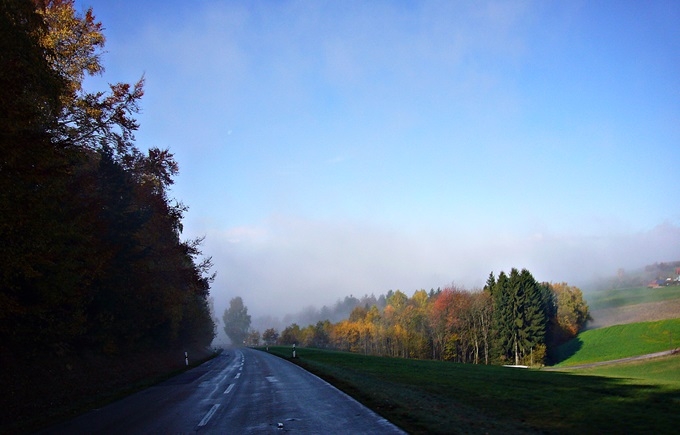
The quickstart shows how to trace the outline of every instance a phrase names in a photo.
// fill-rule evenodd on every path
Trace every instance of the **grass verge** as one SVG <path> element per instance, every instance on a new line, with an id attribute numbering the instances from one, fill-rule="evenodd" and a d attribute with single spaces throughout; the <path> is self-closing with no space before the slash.
<path id="1" fill-rule="evenodd" d="M 69 353 L 60 356 L 47 353 L 43 355 L 20 355 L 10 356 L 3 354 L 0 359 L 3 369 L 0 373 L 0 388 L 3 393 L 0 397 L 0 434 L 12 434 L 29 433 L 74 417 L 92 409 L 98 408 L 128 395 L 161 382 L 186 370 L 183 350 L 150 349 L 146 351 L 113 356 L 87 353 Z M 215 354 L 205 349 L 193 349 L 188 351 L 191 357 L 189 369 L 212 358 Z"/>
<path id="2" fill-rule="evenodd" d="M 355 398 L 410 433 L 635 433 L 646 432 L 669 433 L 680 427 L 680 415 L 676 412 L 680 400 L 680 389 L 677 384 L 664 382 L 648 383 L 621 378 L 506 368 L 502 367 L 458 364 L 448 362 L 396 359 L 313 349 L 298 348 L 298 358 L 292 359 L 288 347 L 269 347 L 271 352 L 289 360 L 316 374 Z"/>

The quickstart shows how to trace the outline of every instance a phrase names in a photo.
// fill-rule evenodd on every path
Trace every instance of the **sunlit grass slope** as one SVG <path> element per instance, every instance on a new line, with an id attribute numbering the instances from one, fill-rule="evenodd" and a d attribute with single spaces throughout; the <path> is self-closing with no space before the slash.
<path id="1" fill-rule="evenodd" d="M 398 359 L 302 348 L 297 349 L 298 358 L 291 359 L 291 348 L 276 347 L 269 350 L 315 373 L 346 392 L 410 433 L 641 433 L 646 432 L 671 433 L 680 427 L 680 414 L 676 411 L 680 400 L 680 390 L 676 383 L 653 382 L 641 383 L 637 380 L 595 376 L 582 376 L 566 373 L 433 361 Z"/>
<path id="2" fill-rule="evenodd" d="M 584 331 L 575 338 L 561 346 L 557 350 L 558 359 L 560 363 L 555 366 L 560 367 L 612 360 L 653 353 L 680 347 L 680 318 L 651 322 L 634 323 Z"/>

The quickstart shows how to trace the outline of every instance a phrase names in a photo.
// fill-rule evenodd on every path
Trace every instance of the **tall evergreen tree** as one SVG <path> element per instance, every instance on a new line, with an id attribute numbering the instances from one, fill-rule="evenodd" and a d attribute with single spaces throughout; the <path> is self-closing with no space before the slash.
<path id="1" fill-rule="evenodd" d="M 223 316 L 224 330 L 234 346 L 238 346 L 242 345 L 250 327 L 251 321 L 251 317 L 248 313 L 248 309 L 244 304 L 241 296 L 231 299 L 229 308 L 226 309 Z"/>
<path id="2" fill-rule="evenodd" d="M 484 287 L 484 291 L 488 292 L 489 294 L 493 296 L 493 292 L 496 284 L 496 279 L 494 275 L 493 271 L 491 271 L 487 279 L 486 283 Z"/>
<path id="3" fill-rule="evenodd" d="M 536 346 L 544 344 L 547 324 L 554 306 L 548 294 L 549 289 L 545 286 L 538 284 L 529 271 L 524 268 L 521 272 L 513 268 L 508 276 L 501 272 L 497 281 L 491 288 L 494 306 L 494 326 L 498 355 L 503 359 L 514 360 L 514 364 L 520 364 L 532 351 Z M 494 281 L 490 276 L 489 285 Z"/>
<path id="4" fill-rule="evenodd" d="M 513 328 L 514 316 L 508 276 L 503 272 L 501 272 L 490 290 L 493 300 L 493 342 L 494 340 L 493 352 L 496 358 L 504 359 L 511 353 L 513 346 L 512 340 L 514 327 Z"/>

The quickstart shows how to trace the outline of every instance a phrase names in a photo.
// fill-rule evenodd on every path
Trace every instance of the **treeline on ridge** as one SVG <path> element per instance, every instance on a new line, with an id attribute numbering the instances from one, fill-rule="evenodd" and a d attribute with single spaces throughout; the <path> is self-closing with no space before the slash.
<path id="1" fill-rule="evenodd" d="M 3 0 L 0 15 L 0 113 L 0 241 L 0 331 L 3 347 L 30 351 L 88 349 L 113 354 L 144 346 L 209 345 L 214 337 L 214 325 L 209 308 L 210 259 L 202 259 L 199 240 L 181 241 L 182 220 L 186 207 L 168 197 L 168 189 L 179 169 L 170 151 L 154 148 L 142 153 L 134 144 L 134 132 L 139 128 L 134 116 L 143 93 L 143 79 L 133 85 L 123 83 L 113 84 L 107 92 L 88 92 L 81 87 L 85 76 L 103 73 L 100 57 L 104 42 L 101 25 L 89 9 L 83 16 L 74 11 L 73 0 Z"/>
<path id="2" fill-rule="evenodd" d="M 258 345 L 261 339 L 266 344 L 300 345 L 395 357 L 448 360 L 459 362 L 486 364 L 540 365 L 550 362 L 555 348 L 578 334 L 589 318 L 589 310 L 580 289 L 564 283 L 538 283 L 528 270 L 512 269 L 509 274 L 490 275 L 484 288 L 478 291 L 465 291 L 454 286 L 435 291 L 418 290 L 410 297 L 401 291 L 391 291 L 375 300 L 385 304 L 356 305 L 347 319 L 334 323 L 328 320 L 302 327 L 293 323 L 280 332 L 270 327 L 262 333 L 251 331 L 247 338 L 247 344 Z"/>

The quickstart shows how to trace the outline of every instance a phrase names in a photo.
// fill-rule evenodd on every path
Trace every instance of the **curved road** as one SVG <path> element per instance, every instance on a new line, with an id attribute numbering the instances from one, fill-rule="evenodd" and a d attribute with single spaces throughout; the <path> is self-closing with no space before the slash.
<path id="1" fill-rule="evenodd" d="M 88 433 L 109 434 L 134 434 L 199 433 L 203 434 L 293 432 L 303 433 L 404 434 L 400 429 L 319 378 L 289 362 L 264 352 L 245 348 L 229 350 L 204 364 L 167 381 L 97 410 L 91 411 L 75 419 L 41 432 L 45 434 L 84 434 Z"/>

